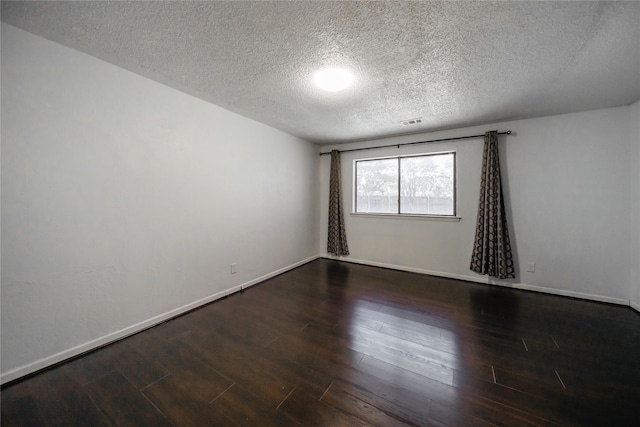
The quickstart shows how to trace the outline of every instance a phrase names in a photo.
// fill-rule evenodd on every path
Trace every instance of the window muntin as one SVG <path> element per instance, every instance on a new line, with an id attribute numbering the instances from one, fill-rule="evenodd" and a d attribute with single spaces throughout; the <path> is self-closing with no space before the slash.
<path id="1" fill-rule="evenodd" d="M 456 215 L 455 186 L 455 152 L 448 152 L 389 158 L 355 160 L 355 170 L 354 213 L 367 213 L 409 215 L 452 216 Z"/>

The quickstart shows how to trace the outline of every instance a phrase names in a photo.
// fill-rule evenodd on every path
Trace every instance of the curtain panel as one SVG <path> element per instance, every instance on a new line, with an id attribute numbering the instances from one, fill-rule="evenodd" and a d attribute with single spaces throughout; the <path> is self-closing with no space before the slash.
<path id="1" fill-rule="evenodd" d="M 339 150 L 331 150 L 330 185 L 328 227 L 327 252 L 338 256 L 349 254 L 346 232 L 344 222 L 344 208 L 342 198 L 341 169 L 341 159 Z"/>
<path id="2" fill-rule="evenodd" d="M 471 260 L 470 269 L 479 274 L 492 276 L 500 279 L 515 278 L 515 270 L 509 236 L 504 204 L 500 173 L 498 142 L 498 131 L 490 131 L 485 133 L 479 205 L 476 227 L 475 243 Z"/>

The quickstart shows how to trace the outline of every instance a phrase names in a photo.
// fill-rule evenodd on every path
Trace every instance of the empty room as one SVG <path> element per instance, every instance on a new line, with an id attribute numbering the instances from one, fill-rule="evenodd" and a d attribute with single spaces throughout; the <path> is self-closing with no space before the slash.
<path id="1" fill-rule="evenodd" d="M 1 1 L 1 306 L 1 424 L 7 426 L 637 426 L 640 415 L 640 1 L 365 2 L 279 1 Z"/>

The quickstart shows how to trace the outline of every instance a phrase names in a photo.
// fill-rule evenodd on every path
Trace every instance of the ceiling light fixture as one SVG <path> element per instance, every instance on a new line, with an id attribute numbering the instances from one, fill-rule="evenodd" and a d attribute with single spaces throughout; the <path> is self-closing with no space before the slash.
<path id="1" fill-rule="evenodd" d="M 324 90 L 334 92 L 343 90 L 349 86 L 354 80 L 352 73 L 344 69 L 338 68 L 326 68 L 316 72 L 314 76 L 314 81 L 317 86 Z"/>

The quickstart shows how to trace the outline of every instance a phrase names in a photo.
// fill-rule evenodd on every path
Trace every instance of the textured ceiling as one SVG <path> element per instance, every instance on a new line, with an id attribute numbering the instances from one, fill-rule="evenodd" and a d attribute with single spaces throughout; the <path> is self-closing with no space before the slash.
<path id="1" fill-rule="evenodd" d="M 302 138 L 321 144 L 345 142 L 631 104 L 640 98 L 640 2 L 177 2 L 2 2 L 2 21 L 89 54 Z M 323 93 L 311 85 L 311 75 L 317 68 L 334 64 L 354 70 L 357 83 L 341 93 Z M 422 124 L 404 127 L 401 121 L 421 117 Z"/>

